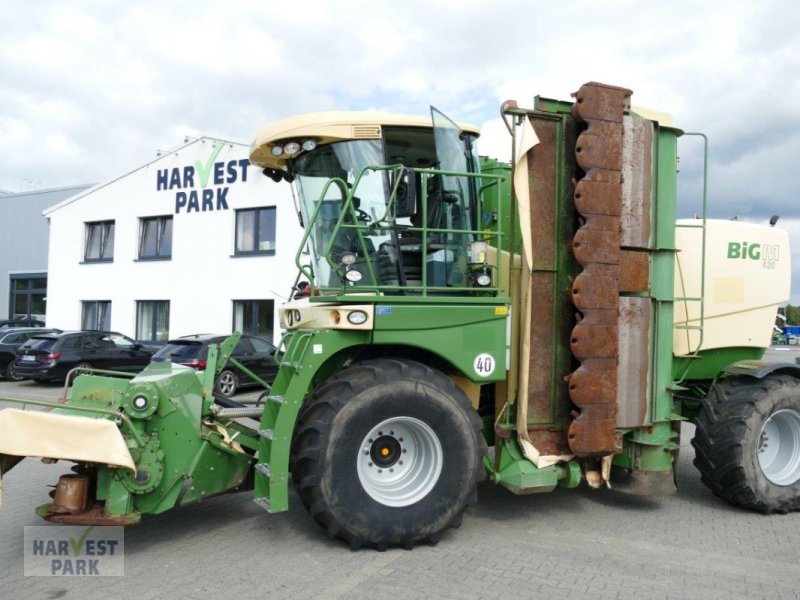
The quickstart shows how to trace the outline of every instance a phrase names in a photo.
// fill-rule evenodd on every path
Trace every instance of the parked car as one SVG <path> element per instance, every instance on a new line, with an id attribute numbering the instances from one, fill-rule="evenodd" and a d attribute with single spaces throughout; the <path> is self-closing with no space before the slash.
<path id="1" fill-rule="evenodd" d="M 58 333 L 38 334 L 18 348 L 13 369 L 17 376 L 38 381 L 64 381 L 69 371 L 78 366 L 130 372 L 139 372 L 150 362 L 153 352 L 144 348 L 132 339 L 117 332 L 101 331 L 70 331 Z"/>
<path id="2" fill-rule="evenodd" d="M 0 329 L 28 327 L 36 327 L 45 328 L 45 322 L 37 319 L 20 318 L 18 319 L 12 319 L 0 320 Z"/>
<path id="3" fill-rule="evenodd" d="M 171 340 L 153 356 L 152 362 L 163 362 L 170 361 L 199 369 L 205 369 L 209 344 L 214 343 L 219 344 L 229 336 L 214 334 L 195 334 Z M 234 358 L 267 382 L 271 384 L 277 374 L 278 366 L 275 360 L 275 347 L 268 341 L 260 337 L 244 334 L 240 339 L 232 354 Z M 226 397 L 233 396 L 240 387 L 258 385 L 255 381 L 230 362 L 217 377 L 214 390 Z"/>
<path id="4" fill-rule="evenodd" d="M 0 329 L 0 376 L 10 381 L 19 381 L 25 378 L 15 375 L 14 364 L 16 352 L 19 347 L 33 336 L 45 333 L 57 333 L 61 330 L 53 329 L 45 329 L 38 327 L 33 328 L 29 327 L 21 327 L 17 328 L 6 328 Z"/>

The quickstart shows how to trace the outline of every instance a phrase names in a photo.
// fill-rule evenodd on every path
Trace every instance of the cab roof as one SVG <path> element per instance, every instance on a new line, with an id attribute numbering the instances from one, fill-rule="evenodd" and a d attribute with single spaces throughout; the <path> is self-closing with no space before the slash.
<path id="1" fill-rule="evenodd" d="M 290 157 L 284 154 L 275 158 L 272 154 L 272 148 L 278 143 L 293 141 L 300 143 L 308 139 L 313 139 L 318 145 L 339 141 L 365 139 L 381 139 L 383 126 L 429 128 L 433 127 L 431 117 L 422 117 L 382 113 L 337 111 L 310 113 L 290 117 L 266 126 L 259 131 L 250 148 L 250 162 L 265 168 L 282 169 Z M 460 123 L 455 123 L 462 131 L 479 135 L 480 131 L 476 126 Z"/>

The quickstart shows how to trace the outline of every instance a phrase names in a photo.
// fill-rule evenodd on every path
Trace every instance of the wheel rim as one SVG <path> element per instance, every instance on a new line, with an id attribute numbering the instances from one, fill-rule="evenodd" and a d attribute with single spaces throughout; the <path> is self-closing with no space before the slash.
<path id="1" fill-rule="evenodd" d="M 9 363 L 6 369 L 6 378 L 11 381 L 18 381 L 22 379 L 16 374 L 13 363 Z"/>
<path id="2" fill-rule="evenodd" d="M 362 487 L 372 499 L 386 506 L 397 507 L 409 506 L 421 500 L 433 489 L 441 474 L 443 459 L 443 453 L 440 441 L 434 432 L 426 423 L 411 417 L 395 417 L 384 421 L 375 426 L 362 441 L 357 459 L 357 471 Z"/>
<path id="3" fill-rule="evenodd" d="M 800 479 L 800 413 L 790 409 L 785 409 L 774 412 L 764 424 L 761 430 L 758 443 L 758 459 L 761 470 L 767 479 L 776 485 L 785 486 L 793 484 Z"/>
<path id="4" fill-rule="evenodd" d="M 220 375 L 219 380 L 219 388 L 221 393 L 227 396 L 232 395 L 235 390 L 235 381 L 233 375 L 229 372 L 225 372 Z"/>

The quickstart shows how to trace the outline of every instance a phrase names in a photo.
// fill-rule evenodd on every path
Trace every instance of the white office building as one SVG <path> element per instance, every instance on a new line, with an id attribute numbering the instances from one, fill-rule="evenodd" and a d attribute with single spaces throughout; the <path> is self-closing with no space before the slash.
<path id="1" fill-rule="evenodd" d="M 302 236 L 288 183 L 275 183 L 249 163 L 247 145 L 201 137 L 130 172 L 90 188 L 43 211 L 50 223 L 46 325 L 63 329 L 111 329 L 141 340 L 163 340 L 193 333 L 226 333 L 236 330 L 278 339 L 277 307 L 285 300 L 296 275 L 295 255 Z"/>

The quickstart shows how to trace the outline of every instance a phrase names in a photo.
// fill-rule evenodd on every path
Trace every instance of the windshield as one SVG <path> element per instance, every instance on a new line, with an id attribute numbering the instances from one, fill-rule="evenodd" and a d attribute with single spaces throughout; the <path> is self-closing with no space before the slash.
<path id="1" fill-rule="evenodd" d="M 304 222 L 312 225 L 313 229 L 309 238 L 318 285 L 324 287 L 342 285 L 341 275 L 335 272 L 325 255 L 329 245 L 331 250 L 330 258 L 336 267 L 344 254 L 368 255 L 389 238 L 388 233 L 375 232 L 371 235 L 363 235 L 354 226 L 379 221 L 385 217 L 388 192 L 388 179 L 385 171 L 374 171 L 364 167 L 384 164 L 381 140 L 360 140 L 332 144 L 320 147 L 313 152 L 301 156 L 293 164 Z M 355 195 L 339 230 L 334 234 L 338 222 L 344 209 L 346 196 L 357 186 Z M 316 220 L 312 222 L 316 212 Z"/>

